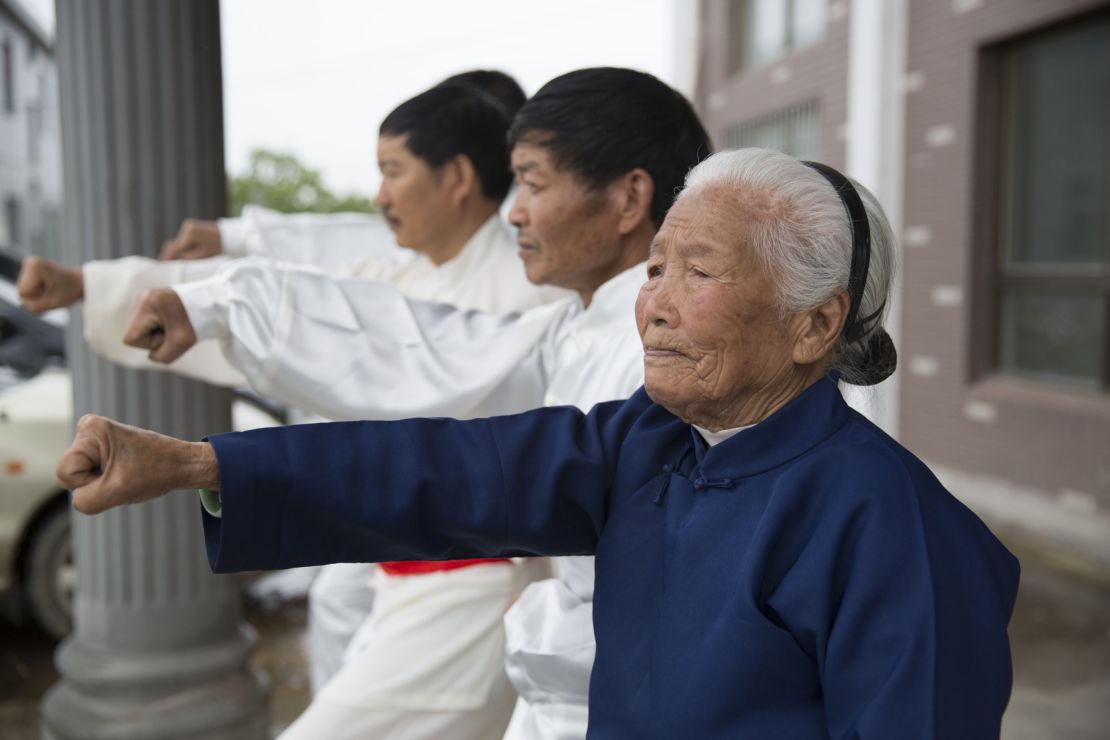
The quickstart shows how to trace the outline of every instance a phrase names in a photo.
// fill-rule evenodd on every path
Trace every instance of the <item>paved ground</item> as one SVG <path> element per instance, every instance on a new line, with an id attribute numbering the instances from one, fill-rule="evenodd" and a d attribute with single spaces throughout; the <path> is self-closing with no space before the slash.
<path id="1" fill-rule="evenodd" d="M 271 734 L 277 736 L 307 705 L 310 698 L 307 658 L 301 644 L 301 637 L 305 627 L 306 611 L 303 599 L 285 602 L 280 608 L 248 607 L 245 617 L 258 632 L 260 639 L 252 660 L 253 665 L 269 675 L 271 687 Z M 52 661 L 54 645 L 31 628 L 0 621 L 0 740 L 39 740 L 38 703 L 45 692 L 59 678 Z"/>
<path id="2" fill-rule="evenodd" d="M 1042 549 L 1013 534 L 1002 536 L 1023 562 L 1022 588 L 1010 629 L 1015 669 L 1015 691 L 1002 727 L 1004 740 L 1105 740 L 1110 737 L 1110 573 L 1096 571 L 1082 563 Z M 51 660 L 52 646 L 29 629 L 0 624 L 0 740 L 29 740 L 38 738 L 37 702 L 56 677 Z M 275 734 L 297 715 L 308 700 L 307 666 L 300 641 L 305 615 L 303 602 L 292 601 L 275 610 L 251 609 L 246 616 L 262 636 L 253 661 L 270 675 L 273 688 L 272 709 Z"/>

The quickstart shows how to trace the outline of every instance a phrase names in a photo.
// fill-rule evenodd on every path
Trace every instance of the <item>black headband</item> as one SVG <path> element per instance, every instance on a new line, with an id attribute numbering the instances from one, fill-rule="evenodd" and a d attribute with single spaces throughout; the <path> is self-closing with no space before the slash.
<path id="1" fill-rule="evenodd" d="M 852 230 L 852 256 L 849 274 L 848 289 L 850 304 L 848 313 L 842 331 L 843 336 L 850 341 L 856 341 L 866 333 L 869 324 L 879 316 L 885 306 L 885 302 L 875 312 L 861 319 L 857 319 L 867 281 L 871 250 L 871 236 L 866 210 L 858 193 L 848 178 L 835 169 L 824 164 L 808 161 L 801 162 L 818 172 L 831 183 L 844 205 Z"/>

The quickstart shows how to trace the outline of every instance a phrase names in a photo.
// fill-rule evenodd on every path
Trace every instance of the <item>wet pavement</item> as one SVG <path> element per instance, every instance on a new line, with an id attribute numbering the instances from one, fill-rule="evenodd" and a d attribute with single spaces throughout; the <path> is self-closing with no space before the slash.
<path id="1" fill-rule="evenodd" d="M 1002 736 L 1007 740 L 1105 740 L 1110 737 L 1110 572 L 1097 570 L 1085 562 L 1040 549 L 1020 537 L 1003 533 L 1003 540 L 1022 561 L 1021 589 L 1009 629 L 1014 662 L 1015 686 L 1004 720 Z"/>
<path id="2" fill-rule="evenodd" d="M 276 607 L 272 605 L 247 605 L 244 617 L 258 632 L 259 640 L 250 663 L 269 677 L 271 692 L 271 736 L 276 736 L 297 717 L 309 703 L 310 693 L 308 661 L 302 643 L 307 611 L 303 598 L 287 601 Z M 59 676 L 53 665 L 53 653 L 56 645 L 30 626 L 13 624 L 0 618 L 0 740 L 40 740 L 38 706 L 42 697 Z"/>
<path id="3" fill-rule="evenodd" d="M 1105 740 L 1110 737 L 1110 573 L 1042 548 L 1016 534 L 999 533 L 1023 563 L 1022 586 L 1010 628 L 1015 674 L 1014 692 L 1002 726 L 1004 740 Z M 292 600 L 275 608 L 249 607 L 245 617 L 260 632 L 259 646 L 252 660 L 255 666 L 269 674 L 273 693 L 271 698 L 272 728 L 276 734 L 297 716 L 309 700 L 307 660 L 301 642 L 305 621 L 304 600 Z M 53 645 L 29 628 L 0 623 L 0 740 L 29 740 L 39 738 L 37 708 L 40 697 L 58 677 L 52 666 Z"/>

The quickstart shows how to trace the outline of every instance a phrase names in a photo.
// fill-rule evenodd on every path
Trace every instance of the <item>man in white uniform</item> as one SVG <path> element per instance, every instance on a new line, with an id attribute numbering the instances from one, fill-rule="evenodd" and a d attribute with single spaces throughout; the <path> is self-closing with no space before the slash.
<path id="1" fill-rule="evenodd" d="M 518 113 L 509 136 L 518 190 L 509 218 L 518 228 L 518 249 L 530 281 L 574 289 L 580 298 L 507 316 L 471 313 L 408 299 L 388 286 L 338 280 L 292 266 L 236 265 L 209 279 L 147 293 L 137 307 L 124 339 L 160 362 L 173 362 L 198 340 L 215 339 L 257 390 L 333 417 L 488 416 L 543 405 L 573 404 L 585 410 L 598 402 L 628 396 L 642 381 L 642 352 L 632 317 L 649 245 L 688 169 L 710 152 L 708 139 L 688 101 L 653 77 L 628 70 L 603 68 L 577 71 L 548 82 Z M 591 613 L 593 570 L 589 559 L 568 558 L 557 564 L 558 578 L 530 585 L 506 616 L 508 671 L 520 698 L 506 738 L 581 738 L 585 736 L 587 685 L 594 652 Z"/>
<path id="2" fill-rule="evenodd" d="M 362 260 L 342 270 L 361 279 L 387 280 L 409 295 L 446 301 L 468 309 L 503 310 L 528 308 L 561 294 L 528 283 L 498 211 L 511 180 L 504 141 L 509 120 L 504 110 L 480 91 L 446 82 L 401 105 L 382 122 L 378 153 L 384 181 L 378 197 L 385 221 L 364 217 L 279 216 L 254 209 L 242 219 L 219 224 L 187 223 L 181 233 L 214 230 L 225 253 L 240 245 L 284 257 L 343 265 L 362 248 Z M 377 578 L 382 587 L 373 621 L 378 626 L 285 737 L 440 737 L 449 724 L 452 737 L 481 738 L 500 735 L 507 723 L 515 696 L 501 668 L 504 640 L 501 614 L 523 584 L 520 570 L 505 560 L 439 566 Z M 37 310 L 86 297 L 86 336 L 94 347 L 120 360 L 122 327 L 136 286 L 164 285 L 169 277 L 209 274 L 223 262 L 159 263 L 139 258 L 87 264 L 81 271 L 29 260 L 19 281 L 26 303 Z M 336 631 L 357 626 L 369 611 L 367 565 L 328 566 L 313 591 L 319 597 L 321 582 L 331 590 L 312 610 Z M 242 382 L 242 375 L 223 362 L 193 356 L 188 372 L 207 380 Z M 380 232 L 386 222 L 405 250 L 365 247 L 382 243 Z M 396 682 L 399 675 L 416 676 L 424 673 L 420 692 Z M 328 657 L 315 639 L 313 658 Z M 409 673 L 397 673 L 400 664 L 408 663 Z"/>

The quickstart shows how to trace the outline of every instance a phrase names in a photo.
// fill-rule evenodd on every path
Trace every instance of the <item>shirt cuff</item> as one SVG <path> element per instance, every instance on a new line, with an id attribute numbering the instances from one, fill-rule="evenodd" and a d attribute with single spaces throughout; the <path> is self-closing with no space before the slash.
<path id="1" fill-rule="evenodd" d="M 249 253 L 248 244 L 250 229 L 248 220 L 243 218 L 222 218 L 217 221 L 223 252 L 230 256 L 245 256 Z"/>
<path id="2" fill-rule="evenodd" d="M 227 315 L 228 311 L 227 288 L 227 279 L 218 274 L 205 279 L 171 286 L 181 300 L 198 341 L 223 338 L 228 334 Z"/>
<path id="3" fill-rule="evenodd" d="M 212 516 L 218 518 L 222 517 L 222 501 L 220 491 L 207 489 L 199 489 L 198 492 L 201 504 L 205 511 Z"/>

